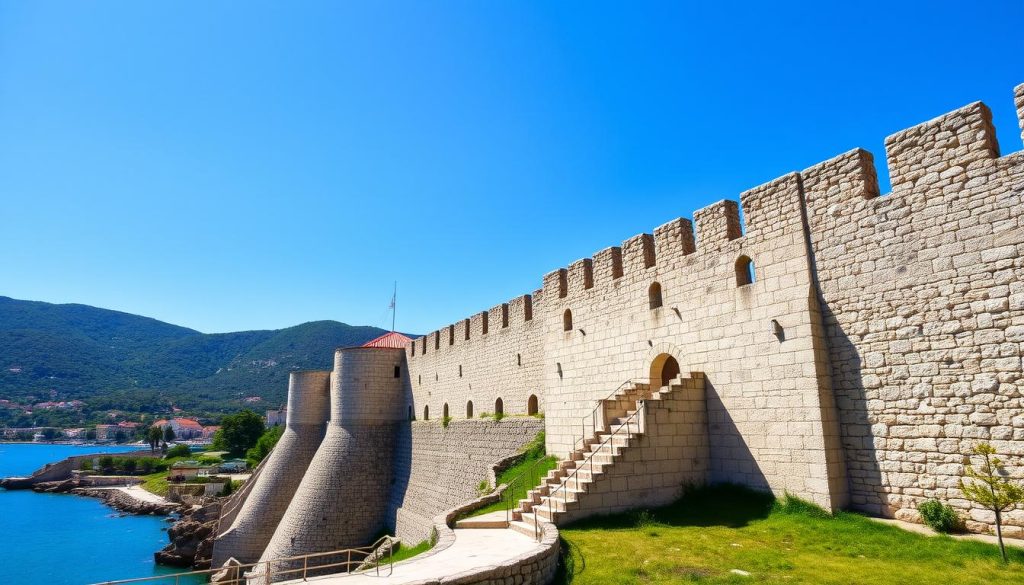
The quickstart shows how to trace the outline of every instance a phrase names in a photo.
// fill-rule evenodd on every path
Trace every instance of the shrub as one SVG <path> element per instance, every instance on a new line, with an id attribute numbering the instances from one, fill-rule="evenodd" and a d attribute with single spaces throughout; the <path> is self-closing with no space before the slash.
<path id="1" fill-rule="evenodd" d="M 99 458 L 99 468 L 105 472 L 109 471 L 114 469 L 114 458 L 110 456 L 103 456 Z"/>
<path id="2" fill-rule="evenodd" d="M 122 469 L 129 473 L 133 473 L 137 468 L 138 462 L 133 458 L 125 458 L 122 463 Z"/>
<path id="3" fill-rule="evenodd" d="M 452 416 L 443 416 L 441 420 L 441 424 L 443 428 L 447 428 L 452 420 Z"/>
<path id="4" fill-rule="evenodd" d="M 482 496 L 491 493 L 493 489 L 487 480 L 483 480 L 477 485 L 477 490 L 478 494 Z"/>
<path id="5" fill-rule="evenodd" d="M 172 446 L 166 453 L 164 457 L 168 459 L 176 457 L 187 457 L 191 455 L 191 451 L 188 445 L 179 444 Z"/>
<path id="6" fill-rule="evenodd" d="M 935 499 L 919 503 L 918 510 L 924 523 L 938 532 L 943 533 L 947 533 L 959 531 L 962 527 L 963 521 L 952 507 L 944 504 Z"/>
<path id="7" fill-rule="evenodd" d="M 88 471 L 93 470 L 93 463 L 91 459 L 85 459 L 81 461 L 79 469 L 81 470 Z"/>
<path id="8" fill-rule="evenodd" d="M 505 416 L 503 412 L 498 412 L 493 415 L 493 417 L 496 422 L 502 420 Z"/>

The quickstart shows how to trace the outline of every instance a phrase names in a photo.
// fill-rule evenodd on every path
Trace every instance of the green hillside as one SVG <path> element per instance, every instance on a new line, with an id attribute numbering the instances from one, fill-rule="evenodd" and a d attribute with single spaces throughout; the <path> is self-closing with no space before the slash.
<path id="1" fill-rule="evenodd" d="M 0 297 L 0 399 L 10 403 L 0 403 L 0 425 L 21 426 L 52 424 L 68 425 L 102 420 L 108 410 L 161 415 L 176 407 L 193 414 L 214 416 L 249 406 L 259 409 L 280 404 L 286 399 L 289 371 L 331 367 L 335 347 L 359 345 L 386 332 L 376 327 L 353 326 L 333 321 L 317 321 L 279 330 L 207 334 L 144 317 L 82 305 L 59 305 Z M 77 408 L 30 408 L 41 402 L 82 400 L 85 404 Z M 244 402 L 245 397 L 261 397 L 259 402 Z"/>

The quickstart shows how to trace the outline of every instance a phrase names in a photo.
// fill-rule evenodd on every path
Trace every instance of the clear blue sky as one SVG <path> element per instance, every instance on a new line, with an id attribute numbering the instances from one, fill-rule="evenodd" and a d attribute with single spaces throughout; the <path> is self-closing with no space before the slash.
<path id="1" fill-rule="evenodd" d="M 861 145 L 882 161 L 884 136 L 980 98 L 993 109 L 1003 153 L 1021 149 L 1011 88 L 1024 80 L 1024 2 L 875 2 L 684 7 L 682 2 L 649 3 L 557 2 L 56 2 L 3 0 L 0 4 L 0 295 L 53 302 L 78 302 L 142 314 L 208 332 L 284 327 L 319 318 L 385 326 L 393 280 L 399 283 L 398 329 L 422 334 L 540 286 L 542 274 L 722 198 Z"/>

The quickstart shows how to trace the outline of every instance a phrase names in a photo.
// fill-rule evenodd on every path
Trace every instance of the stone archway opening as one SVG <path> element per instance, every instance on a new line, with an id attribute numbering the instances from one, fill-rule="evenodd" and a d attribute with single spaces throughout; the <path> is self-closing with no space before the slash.
<path id="1" fill-rule="evenodd" d="M 659 355 L 653 360 L 650 370 L 650 382 L 652 386 L 663 387 L 668 386 L 672 380 L 679 376 L 680 372 L 680 367 L 676 358 L 669 354 L 664 353 Z"/>

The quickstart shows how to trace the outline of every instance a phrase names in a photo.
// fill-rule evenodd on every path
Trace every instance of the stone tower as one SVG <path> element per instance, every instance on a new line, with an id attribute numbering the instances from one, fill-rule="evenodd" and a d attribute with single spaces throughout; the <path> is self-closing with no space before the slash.
<path id="1" fill-rule="evenodd" d="M 330 413 L 330 371 L 291 372 L 289 383 L 287 418 L 284 432 L 257 476 L 249 494 L 233 520 L 214 542 L 213 566 L 222 566 L 225 561 L 233 557 L 244 564 L 256 561 L 266 547 L 288 506 L 323 438 Z"/>
<path id="2" fill-rule="evenodd" d="M 261 559 L 276 559 L 366 545 L 385 528 L 387 501 L 392 474 L 393 449 L 398 425 L 405 420 L 402 374 L 404 366 L 404 349 L 369 347 L 340 349 L 336 351 L 331 391 L 331 417 L 324 438 Z"/>

